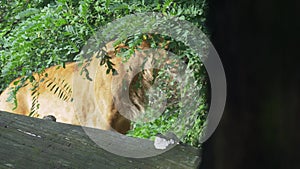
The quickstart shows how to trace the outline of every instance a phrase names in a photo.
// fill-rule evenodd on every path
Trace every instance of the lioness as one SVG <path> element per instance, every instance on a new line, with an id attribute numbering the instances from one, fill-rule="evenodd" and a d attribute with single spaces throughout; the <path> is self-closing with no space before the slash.
<path id="1" fill-rule="evenodd" d="M 153 72 L 154 69 L 140 70 L 140 65 L 151 67 L 154 57 L 161 57 L 159 56 L 154 56 L 153 52 L 146 54 L 142 51 L 136 51 L 134 55 L 127 62 L 123 63 L 122 58 L 116 56 L 116 47 L 112 47 L 112 41 L 106 45 L 106 51 L 110 58 L 110 60 L 114 65 L 114 69 L 118 71 L 116 76 L 111 73 L 106 74 L 107 68 L 105 65 L 100 66 L 99 61 L 94 55 L 91 61 L 88 70 L 92 80 L 88 80 L 85 75 L 80 75 L 81 68 L 78 64 L 74 62 L 66 64 L 65 68 L 60 68 L 57 66 L 49 67 L 42 75 L 34 74 L 37 83 L 34 87 L 31 82 L 26 82 L 24 87 L 20 88 L 16 95 L 18 106 L 13 111 L 14 104 L 6 101 L 9 95 L 10 88 L 14 86 L 13 81 L 9 86 L 0 96 L 0 110 L 6 111 L 18 114 L 27 115 L 31 113 L 31 116 L 41 118 L 50 115 L 55 117 L 57 122 L 60 122 L 108 130 L 115 130 L 120 133 L 126 133 L 130 128 L 130 118 L 137 115 L 139 111 L 143 111 L 143 107 L 145 102 L 145 93 L 150 87 L 154 79 Z M 143 50 L 150 47 L 146 44 L 142 44 L 139 48 Z M 131 87 L 136 83 L 139 83 L 141 88 L 135 89 Z M 125 96 L 128 91 L 129 100 L 121 98 Z M 124 89 L 124 84 L 130 86 L 130 90 Z M 120 110 L 127 114 L 121 115 Z M 163 52 L 158 50 L 158 53 L 163 54 Z M 145 57 L 148 60 L 145 62 Z"/>

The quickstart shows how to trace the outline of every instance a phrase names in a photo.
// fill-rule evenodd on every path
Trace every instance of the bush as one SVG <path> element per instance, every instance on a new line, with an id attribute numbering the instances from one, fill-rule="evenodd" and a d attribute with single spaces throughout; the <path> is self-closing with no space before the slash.
<path id="1" fill-rule="evenodd" d="M 66 62 L 73 61 L 75 57 L 86 43 L 89 38 L 96 32 L 98 28 L 116 19 L 126 15 L 141 12 L 153 11 L 163 13 L 164 15 L 175 16 L 189 21 L 198 26 L 202 31 L 206 32 L 204 28 L 206 6 L 205 1 L 161 0 L 148 1 L 128 0 L 34 0 L 28 1 L 20 0 L 8 0 L 0 2 L 0 58 L 0 68 L 1 72 L 0 81 L 0 92 L 4 90 L 12 80 L 23 75 L 23 81 L 27 79 L 35 80 L 31 76 L 33 72 L 43 72 L 45 68 L 59 64 L 63 66 Z M 207 77 L 204 66 L 200 63 L 196 63 L 193 70 L 197 70 L 194 76 L 198 80 L 197 84 L 201 89 L 201 105 L 191 118 L 194 120 L 192 127 L 186 133 L 185 137 L 183 138 L 184 142 L 197 146 L 199 145 L 197 139 L 202 129 L 207 109 Z M 168 130 L 172 127 L 172 123 L 179 117 L 181 112 L 177 112 L 178 105 L 174 105 L 161 116 L 154 121 L 144 124 L 138 123 L 133 124 L 134 128 L 129 134 L 138 137 L 149 138 L 159 132 L 163 132 Z M 188 50 L 180 54 L 194 56 Z M 195 58 L 189 57 L 190 63 L 197 62 Z M 183 46 L 176 42 L 178 47 Z"/>

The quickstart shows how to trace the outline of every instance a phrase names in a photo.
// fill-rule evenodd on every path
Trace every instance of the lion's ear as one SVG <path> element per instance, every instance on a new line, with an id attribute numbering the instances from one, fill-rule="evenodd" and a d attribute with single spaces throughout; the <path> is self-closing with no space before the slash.
<path id="1" fill-rule="evenodd" d="M 149 49 L 150 47 L 150 43 L 145 40 L 144 39 L 139 47 L 140 48 L 143 50 L 145 49 Z"/>

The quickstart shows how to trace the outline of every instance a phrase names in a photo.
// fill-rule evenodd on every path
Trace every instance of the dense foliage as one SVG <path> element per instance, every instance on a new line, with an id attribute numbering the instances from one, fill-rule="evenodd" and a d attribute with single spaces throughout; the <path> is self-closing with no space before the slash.
<path id="1" fill-rule="evenodd" d="M 67 62 L 72 61 L 89 39 L 99 27 L 103 26 L 110 22 L 126 15 L 141 12 L 153 11 L 162 13 L 163 15 L 176 16 L 191 22 L 205 32 L 204 26 L 205 18 L 205 0 L 200 1 L 196 0 L 187 1 L 179 0 L 155 0 L 151 1 L 125 0 L 32 0 L 2 0 L 0 4 L 0 92 L 5 89 L 10 82 L 17 77 L 23 76 L 23 80 L 30 79 L 34 81 L 31 76 L 33 72 L 41 72 L 46 68 L 50 66 L 60 64 L 63 66 Z M 187 134 L 181 139 L 185 142 L 197 146 L 199 145 L 198 138 L 202 129 L 207 109 L 207 84 L 206 73 L 204 67 L 200 62 L 197 66 L 192 66 L 195 71 L 194 76 L 198 79 L 197 83 L 201 90 L 201 104 L 190 118 L 193 122 L 191 128 L 184 132 Z M 134 128 L 128 135 L 140 137 L 149 138 L 159 132 L 163 132 L 168 131 L 183 112 L 177 112 L 179 104 L 166 110 L 164 114 L 153 121 L 146 123 L 133 123 Z M 180 43 L 175 43 L 173 51 L 177 54 L 189 56 L 192 52 L 185 48 L 184 52 L 176 51 L 175 49 L 180 49 Z M 193 57 L 188 57 L 190 63 L 197 62 Z"/>

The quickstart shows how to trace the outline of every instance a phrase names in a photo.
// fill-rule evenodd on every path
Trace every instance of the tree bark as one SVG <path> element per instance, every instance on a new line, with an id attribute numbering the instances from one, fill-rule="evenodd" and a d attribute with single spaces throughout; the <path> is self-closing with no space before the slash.
<path id="1" fill-rule="evenodd" d="M 154 151 L 153 141 L 128 137 L 111 131 L 105 131 L 96 129 L 86 128 L 34 118 L 17 115 L 0 111 L 0 168 L 52 168 L 70 168 L 74 169 L 81 168 L 93 168 L 114 169 L 118 168 L 127 169 L 139 168 L 148 169 L 159 168 L 163 169 L 168 168 L 176 169 L 189 168 L 197 168 L 200 161 L 200 150 L 193 147 L 180 144 L 169 150 L 159 155 L 145 158 L 132 158 L 120 156 L 109 152 L 101 148 L 110 144 L 123 145 L 120 151 L 127 152 L 138 146 L 149 152 Z M 85 132 L 88 130 L 99 137 L 97 138 L 101 145 L 99 146 L 89 138 Z"/>

